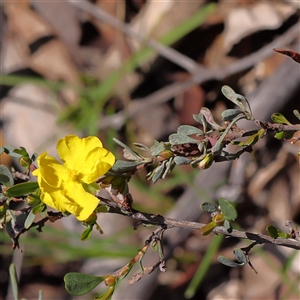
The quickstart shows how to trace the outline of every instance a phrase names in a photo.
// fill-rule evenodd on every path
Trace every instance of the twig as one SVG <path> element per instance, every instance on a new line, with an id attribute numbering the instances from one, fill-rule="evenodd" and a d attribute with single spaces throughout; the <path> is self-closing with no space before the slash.
<path id="1" fill-rule="evenodd" d="M 212 231 L 216 234 L 221 234 L 232 237 L 244 239 L 248 239 L 254 241 L 258 244 L 262 244 L 267 243 L 286 247 L 295 249 L 300 250 L 300 242 L 296 240 L 290 239 L 283 239 L 281 238 L 275 239 L 269 236 L 261 234 L 257 234 L 249 232 L 245 232 L 237 230 L 232 230 L 232 232 L 228 232 L 224 227 L 218 226 Z M 170 218 L 167 218 L 160 215 L 155 215 L 141 212 L 137 212 L 132 215 L 133 218 L 147 223 L 148 224 L 158 225 L 159 226 L 178 227 L 191 230 L 199 230 L 206 225 L 201 223 L 195 222 L 189 222 L 189 221 Z"/>
<path id="2" fill-rule="evenodd" d="M 186 229 L 191 230 L 195 230 L 199 231 L 202 227 L 206 225 L 201 223 L 183 220 L 172 218 L 165 217 L 161 215 L 157 215 L 149 213 L 142 212 L 131 209 L 132 213 L 128 213 L 123 211 L 117 206 L 113 202 L 111 207 L 110 205 L 111 201 L 105 198 L 99 197 L 102 202 L 106 203 L 110 213 L 114 213 L 130 217 L 138 221 L 138 224 L 135 224 L 135 230 L 138 226 L 145 225 L 152 225 L 159 226 L 164 228 L 168 228 L 177 227 Z M 216 234 L 222 234 L 229 237 L 233 237 L 243 239 L 248 239 L 254 241 L 258 244 L 262 244 L 266 243 L 273 244 L 279 246 L 283 246 L 295 249 L 300 250 L 300 241 L 292 239 L 285 239 L 281 238 L 275 239 L 271 237 L 266 235 L 247 232 L 236 230 L 233 229 L 230 233 L 223 226 L 219 226 L 214 228 L 213 232 Z"/>

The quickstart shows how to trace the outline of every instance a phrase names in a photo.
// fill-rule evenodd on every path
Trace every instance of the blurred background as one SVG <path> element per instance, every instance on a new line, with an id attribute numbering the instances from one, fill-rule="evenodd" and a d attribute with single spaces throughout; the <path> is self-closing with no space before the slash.
<path id="1" fill-rule="evenodd" d="M 275 112 L 282 112 L 291 123 L 298 123 L 292 111 L 300 108 L 300 65 L 287 57 L 274 52 L 272 48 L 285 48 L 300 52 L 299 35 L 299 1 L 221 1 L 94 0 L 90 1 L 7 1 L 1 3 L 1 100 L 0 105 L 1 127 L 0 136 L 1 145 L 24 146 L 30 154 L 47 150 L 54 156 L 57 139 L 73 132 L 81 136 L 95 135 L 121 160 L 123 151 L 112 140 L 113 136 L 130 146 L 136 141 L 151 147 L 154 140 L 165 141 L 181 124 L 197 125 L 192 117 L 204 106 L 212 111 L 217 122 L 221 122 L 221 111 L 234 106 L 221 94 L 221 87 L 226 84 L 247 97 L 256 118 L 262 121 L 270 121 L 270 115 Z M 276 140 L 271 134 L 257 144 L 253 152 L 232 163 L 219 163 L 204 171 L 179 166 L 165 179 L 153 184 L 145 180 L 146 171 L 138 172 L 130 183 L 130 191 L 137 209 L 180 219 L 205 223 L 210 217 L 201 212 L 200 205 L 203 201 L 216 201 L 220 196 L 236 203 L 239 215 L 235 226 L 247 231 L 266 234 L 266 227 L 271 224 L 286 232 L 285 221 L 290 220 L 296 225 L 300 223 L 299 152 L 299 146 Z M 219 254 L 233 259 L 233 248 L 248 246 L 251 242 L 212 236 L 202 237 L 199 232 L 191 232 L 174 228 L 167 231 L 165 237 L 165 251 L 168 258 L 166 274 L 158 271 L 144 277 L 137 283 L 129 286 L 126 278 L 120 285 L 113 299 L 299 299 L 300 257 L 296 250 L 267 245 L 257 246 L 252 250 L 250 260 L 259 273 L 257 275 L 247 266 L 240 269 L 231 269 L 220 264 L 216 259 Z M 142 228 L 134 232 L 131 219 L 120 216 L 100 215 L 98 221 L 105 234 L 94 233 L 88 241 L 80 241 L 82 227 L 72 216 L 45 227 L 42 234 L 33 229 L 20 238 L 21 250 L 12 251 L 9 237 L 1 229 L 0 274 L 0 299 L 12 299 L 9 287 L 8 267 L 12 261 L 16 264 L 20 281 L 20 298 L 37 299 L 39 290 L 43 290 L 43 299 L 92 299 L 93 294 L 74 298 L 64 290 L 63 277 L 68 271 L 99 275 L 108 274 L 123 266 L 137 253 L 154 228 Z M 1 155 L 1 164 L 17 166 L 8 157 Z M 158 258 L 149 254 L 149 265 Z M 255 123 L 243 127 L 256 129 Z M 101 292 L 102 285 L 95 292 Z"/>

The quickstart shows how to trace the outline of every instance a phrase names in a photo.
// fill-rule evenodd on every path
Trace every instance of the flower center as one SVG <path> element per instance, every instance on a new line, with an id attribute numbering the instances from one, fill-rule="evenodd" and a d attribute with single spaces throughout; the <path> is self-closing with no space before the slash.
<path id="1" fill-rule="evenodd" d="M 68 169 L 69 175 L 69 179 L 72 181 L 77 181 L 77 176 L 78 174 L 76 170 L 74 170 Z"/>

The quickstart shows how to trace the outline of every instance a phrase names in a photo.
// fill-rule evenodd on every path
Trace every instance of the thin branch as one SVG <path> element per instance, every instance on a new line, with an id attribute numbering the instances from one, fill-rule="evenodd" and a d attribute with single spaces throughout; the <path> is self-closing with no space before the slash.
<path id="1" fill-rule="evenodd" d="M 232 237 L 243 239 L 248 239 L 254 241 L 258 244 L 262 244 L 266 243 L 273 244 L 279 246 L 283 246 L 295 249 L 300 250 L 300 242 L 296 240 L 292 239 L 285 239 L 281 238 L 275 239 L 271 237 L 266 235 L 253 233 L 249 232 L 245 232 L 233 229 L 232 232 L 228 232 L 224 227 L 218 226 L 212 231 L 216 234 L 221 234 Z M 137 212 L 132 215 L 133 218 L 146 223 L 159 226 L 178 227 L 191 230 L 199 230 L 206 225 L 201 223 L 164 217 L 160 215 L 155 215 L 141 212 Z"/>
<path id="2" fill-rule="evenodd" d="M 133 218 L 137 221 L 134 225 L 135 230 L 140 226 L 145 225 L 151 225 L 160 226 L 166 228 L 178 227 L 190 230 L 195 230 L 199 231 L 206 224 L 172 218 L 165 217 L 161 215 L 157 215 L 138 211 L 132 208 L 127 212 L 123 210 L 114 202 L 102 197 L 97 197 L 102 200 L 100 201 L 105 203 L 109 209 L 109 213 L 114 213 Z M 262 244 L 266 243 L 295 249 L 300 251 L 300 241 L 293 239 L 287 239 L 279 238 L 275 239 L 267 235 L 259 234 L 237 230 L 233 229 L 230 233 L 223 226 L 219 226 L 214 228 L 213 232 L 216 234 L 222 234 L 226 236 L 231 237 L 243 239 L 247 239 L 255 242 L 258 244 Z"/>

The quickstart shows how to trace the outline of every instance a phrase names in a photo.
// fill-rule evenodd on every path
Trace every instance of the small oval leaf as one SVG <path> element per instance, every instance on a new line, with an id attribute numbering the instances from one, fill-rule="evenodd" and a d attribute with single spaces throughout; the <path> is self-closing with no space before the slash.
<path id="1" fill-rule="evenodd" d="M 174 159 L 175 164 L 178 165 L 185 165 L 190 164 L 192 160 L 189 158 L 180 156 L 176 156 Z"/>
<path id="2" fill-rule="evenodd" d="M 199 128 L 189 125 L 182 125 L 178 127 L 177 132 L 178 134 L 189 135 L 195 134 L 199 135 L 203 135 L 202 129 L 201 131 Z"/>
<path id="3" fill-rule="evenodd" d="M 271 237 L 276 239 L 277 237 L 278 239 L 279 234 L 279 230 L 274 226 L 272 225 L 268 225 L 266 229 L 267 229 L 268 233 Z"/>
<path id="4" fill-rule="evenodd" d="M 11 173 L 7 167 L 3 165 L 0 165 L 0 181 L 4 186 L 9 187 L 13 186 L 14 182 L 13 178 Z"/>
<path id="5" fill-rule="evenodd" d="M 6 146 L 3 146 L 4 152 L 12 157 L 19 158 L 23 156 L 13 151 L 16 149 L 16 148 L 12 146 L 8 145 L 4 145 Z"/>
<path id="6" fill-rule="evenodd" d="M 242 113 L 244 114 L 244 112 L 242 110 L 238 109 L 228 109 L 224 111 L 223 111 L 221 115 L 222 116 L 222 120 L 225 121 L 229 121 L 233 120 L 236 116 Z"/>
<path id="7" fill-rule="evenodd" d="M 225 219 L 230 220 L 234 220 L 238 217 L 236 209 L 234 207 L 229 201 L 222 198 L 221 199 L 220 197 L 219 202 L 220 207 Z"/>
<path id="8" fill-rule="evenodd" d="M 76 296 L 80 296 L 88 293 L 101 283 L 104 279 L 103 277 L 89 275 L 75 272 L 71 272 L 73 273 L 69 273 L 64 276 L 65 286 L 66 290 L 71 294 Z"/>
<path id="9" fill-rule="evenodd" d="M 166 167 L 166 165 L 164 161 L 163 164 L 157 167 L 153 170 L 152 182 L 154 183 L 158 180 L 161 179 L 165 171 Z"/>
<path id="10" fill-rule="evenodd" d="M 224 225 L 224 227 L 227 231 L 227 232 L 231 233 L 232 231 L 232 227 L 229 221 L 226 219 L 224 222 L 223 227 Z"/>
<path id="11" fill-rule="evenodd" d="M 34 192 L 39 186 L 37 182 L 27 182 L 23 183 L 17 184 L 7 189 L 6 194 L 9 197 L 16 197 L 28 194 Z"/>
<path id="12" fill-rule="evenodd" d="M 298 110 L 293 110 L 293 114 L 300 120 L 300 114 Z"/>
<path id="13" fill-rule="evenodd" d="M 211 213 L 214 212 L 218 211 L 218 207 L 214 204 L 210 202 L 205 202 L 201 204 L 201 208 L 203 211 Z"/>
<path id="14" fill-rule="evenodd" d="M 144 163 L 145 162 L 129 161 L 121 160 L 117 160 L 110 170 L 115 172 L 122 173 L 127 172 L 134 169 L 138 166 Z"/>
<path id="15" fill-rule="evenodd" d="M 245 264 L 248 263 L 248 260 L 245 254 L 241 249 L 237 248 L 233 250 L 234 255 L 236 259 L 239 263 Z"/>
<path id="16" fill-rule="evenodd" d="M 207 122 L 203 114 L 200 112 L 198 115 L 194 114 L 192 115 L 194 120 L 199 123 L 203 126 L 203 132 L 206 133 L 207 131 Z"/>
<path id="17" fill-rule="evenodd" d="M 24 227 L 27 229 L 31 226 L 36 216 L 36 214 L 34 214 L 31 210 L 27 217 L 24 224 Z"/>
<path id="18" fill-rule="evenodd" d="M 279 124 L 291 125 L 291 123 L 280 113 L 273 113 L 271 116 L 272 121 Z"/>
<path id="19" fill-rule="evenodd" d="M 154 141 L 154 145 L 150 147 L 150 152 L 152 156 L 156 156 L 163 151 L 167 149 L 165 143 L 156 141 Z"/>
<path id="20" fill-rule="evenodd" d="M 83 240 L 87 240 L 89 237 L 90 239 L 90 237 L 92 233 L 93 226 L 90 226 L 84 230 L 81 235 L 80 239 Z"/>
<path id="21" fill-rule="evenodd" d="M 223 256 L 218 256 L 218 261 L 224 265 L 228 266 L 229 267 L 235 268 L 237 267 L 241 267 L 245 264 L 240 264 L 233 261 Z"/>
<path id="22" fill-rule="evenodd" d="M 201 141 L 191 138 L 188 136 L 181 134 L 174 133 L 176 134 L 171 134 L 169 137 L 169 142 L 173 145 L 187 144 L 189 143 L 193 144 L 197 144 Z"/>

